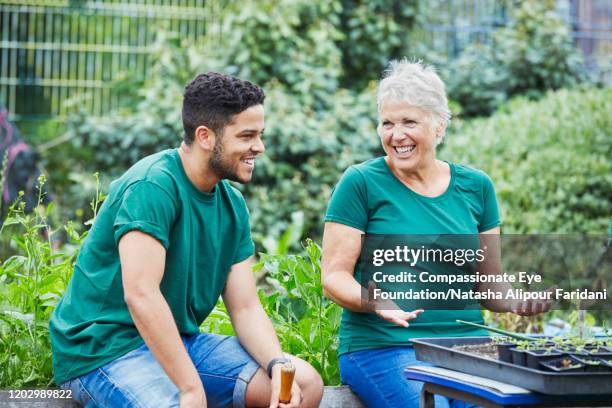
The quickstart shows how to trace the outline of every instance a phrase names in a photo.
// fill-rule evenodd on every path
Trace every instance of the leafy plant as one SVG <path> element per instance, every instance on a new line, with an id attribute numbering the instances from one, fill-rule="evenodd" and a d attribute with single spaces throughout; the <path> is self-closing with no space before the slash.
<path id="1" fill-rule="evenodd" d="M 532 341 L 520 340 L 522 341 L 518 341 L 517 344 L 516 349 L 519 350 L 524 351 L 528 351 L 534 349 L 535 346 L 533 342 Z"/>
<path id="2" fill-rule="evenodd" d="M 259 158 L 253 182 L 246 186 L 237 186 L 243 190 L 250 208 L 254 236 L 261 249 L 267 236 L 277 234 L 293 223 L 294 212 L 301 211 L 303 215 L 302 236 L 318 237 L 321 232 L 321 221 L 331 189 L 348 166 L 373 157 L 379 148 L 374 116 L 376 111 L 374 89 L 370 88 L 361 93 L 338 88 L 336 83 L 325 87 L 324 98 L 313 97 L 312 88 L 300 80 L 294 87 L 276 78 L 272 78 L 263 85 L 266 92 L 266 153 Z M 162 149 L 178 146 L 182 137 L 181 102 L 183 85 L 199 72 L 218 68 L 226 72 L 232 67 L 219 67 L 219 61 L 201 51 L 200 46 L 167 34 L 161 34 L 151 59 L 152 63 L 147 80 L 136 92 L 141 97 L 133 105 L 115 111 L 103 118 L 92 118 L 84 113 L 70 117 L 68 128 L 75 148 L 105 153 L 91 155 L 77 171 L 84 174 L 102 170 L 104 183 L 122 173 L 137 160 Z M 317 81 L 322 78 L 315 76 L 308 80 Z"/>
<path id="3" fill-rule="evenodd" d="M 52 381 L 51 352 L 48 329 L 49 317 L 68 284 L 81 245 L 87 233 L 79 234 L 71 222 L 64 227 L 70 240 L 61 250 L 54 248 L 52 236 L 59 232 L 50 228 L 48 218 L 54 207 L 40 208 L 32 214 L 25 214 L 23 203 L 11 207 L 8 217 L 0 230 L 0 236 L 11 243 L 16 254 L 1 262 L 0 271 L 0 387 L 49 387 Z M 341 309 L 323 297 L 320 279 L 320 247 L 309 239 L 304 246 L 305 255 L 287 255 L 288 244 L 297 237 L 295 229 L 301 229 L 300 216 L 295 216 L 295 225 L 282 236 L 275 248 L 282 250 L 280 255 L 261 254 L 261 259 L 254 269 L 267 271 L 267 281 L 271 288 L 269 297 L 263 289 L 259 289 L 259 298 L 276 327 L 283 349 L 311 363 L 322 375 L 327 384 L 339 384 L 337 357 L 337 335 Z M 233 336 L 234 332 L 225 306 L 219 302 L 200 330 Z M 90 205 L 95 218 L 104 197 L 98 186 Z"/>
<path id="4" fill-rule="evenodd" d="M 320 247 L 311 240 L 306 240 L 304 247 L 307 256 L 295 255 L 274 255 L 260 254 L 260 261 L 255 269 L 264 268 L 268 272 L 266 280 L 275 291 L 268 297 L 261 288 L 259 294 L 264 308 L 274 323 L 284 350 L 301 358 L 313 365 L 322 376 L 325 384 L 336 385 L 340 383 L 337 350 L 341 308 L 323 296 L 320 275 Z"/>
<path id="5" fill-rule="evenodd" d="M 341 80 L 342 84 L 350 88 L 365 88 L 369 81 L 376 81 L 391 59 L 397 59 L 414 53 L 412 44 L 408 39 L 408 34 L 418 22 L 420 6 L 428 3 L 416 0 L 340 0 L 342 7 L 338 19 L 342 37 L 336 43 L 341 52 L 343 72 Z"/>
<path id="6" fill-rule="evenodd" d="M 514 343 L 515 341 L 510 337 L 502 335 L 491 336 L 491 343 L 494 345 L 498 345 L 510 343 Z"/>
<path id="7" fill-rule="evenodd" d="M 612 88 L 601 89 L 585 88 L 552 92 L 536 102 L 521 98 L 514 99 L 506 108 L 487 119 L 474 120 L 458 129 L 445 140 L 440 156 L 449 160 L 474 166 L 486 172 L 493 179 L 502 212 L 504 233 L 607 233 L 611 210 L 612 182 L 612 140 L 609 136 L 609 130 L 612 126 Z"/>
<path id="8" fill-rule="evenodd" d="M 50 205 L 45 209 L 41 207 L 43 196 L 39 191 L 37 210 L 26 215 L 24 203 L 19 202 L 10 208 L 6 221 L 0 229 L 0 236 L 9 242 L 15 254 L 2 261 L 0 265 L 0 387 L 48 387 L 52 382 L 51 352 L 48 328 L 48 324 L 51 313 L 64 291 L 69 281 L 80 245 L 87 233 L 79 234 L 70 222 L 65 228 L 69 241 L 60 252 L 54 248 L 53 237 L 58 231 L 52 229 L 48 221 L 54 205 Z M 92 209 L 95 213 L 104 196 L 99 193 L 92 202 Z M 39 182 L 42 186 L 45 181 L 42 176 Z"/>
<path id="9" fill-rule="evenodd" d="M 338 334 L 341 312 L 341 308 L 323 296 L 320 275 L 320 262 L 321 250 L 319 246 L 308 238 L 304 245 L 305 255 L 272 255 L 261 253 L 260 260 L 254 267 L 255 272 L 265 270 L 266 281 L 270 290 L 259 289 L 258 294 L 265 311 L 271 319 L 276 330 L 283 351 L 287 352 L 303 359 L 312 365 L 321 375 L 326 385 L 338 385 L 340 382 L 337 351 L 338 345 Z M 234 336 L 229 315 L 223 303 L 219 301 L 214 310 L 201 327 L 202 331 Z"/>

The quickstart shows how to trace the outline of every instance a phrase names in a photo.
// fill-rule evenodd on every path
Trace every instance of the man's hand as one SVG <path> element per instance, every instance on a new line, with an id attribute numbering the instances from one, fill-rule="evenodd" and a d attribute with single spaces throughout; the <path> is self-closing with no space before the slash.
<path id="1" fill-rule="evenodd" d="M 289 403 L 283 403 L 279 402 L 280 393 L 281 377 L 281 366 L 282 365 L 278 364 L 273 367 L 272 371 L 271 388 L 271 395 L 270 404 L 269 408 L 295 408 L 299 407 L 303 398 L 302 392 L 296 380 L 294 380 L 292 384 L 291 393 L 291 399 Z"/>
<path id="2" fill-rule="evenodd" d="M 207 408 L 207 403 L 205 395 L 203 388 L 200 387 L 200 389 L 194 389 L 186 391 L 180 393 L 180 408 Z"/>

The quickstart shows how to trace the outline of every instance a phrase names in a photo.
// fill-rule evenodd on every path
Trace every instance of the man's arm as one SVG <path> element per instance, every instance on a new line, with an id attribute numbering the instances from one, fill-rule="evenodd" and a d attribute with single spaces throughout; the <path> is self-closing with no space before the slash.
<path id="1" fill-rule="evenodd" d="M 259 364 L 265 370 L 272 358 L 284 357 L 280 344 L 273 326 L 269 318 L 265 312 L 259 300 L 253 275 L 251 260 L 247 259 L 232 266 L 222 297 L 230 316 L 236 334 L 241 344 L 247 351 Z M 278 397 L 280 390 L 280 364 L 273 367 L 271 406 L 275 406 L 278 401 Z M 296 398 L 296 393 L 302 394 L 295 381 L 292 391 L 292 405 Z"/>
<path id="2" fill-rule="evenodd" d="M 139 231 L 132 231 L 125 234 L 118 243 L 122 272 L 122 280 L 124 291 L 124 298 L 137 329 L 151 351 L 164 370 L 181 392 L 181 407 L 206 407 L 206 401 L 203 386 L 195 367 L 184 347 L 170 309 L 160 290 L 160 283 L 164 273 L 166 252 L 161 243 L 151 236 Z"/>

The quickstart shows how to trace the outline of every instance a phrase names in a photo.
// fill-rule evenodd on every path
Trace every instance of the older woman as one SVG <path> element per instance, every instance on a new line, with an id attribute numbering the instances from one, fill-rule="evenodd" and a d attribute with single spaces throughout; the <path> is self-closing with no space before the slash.
<path id="1" fill-rule="evenodd" d="M 333 193 L 328 206 L 323 241 L 322 277 L 325 294 L 345 309 L 342 317 L 339 349 L 341 378 L 370 407 L 418 407 L 419 394 L 422 383 L 404 380 L 402 373 L 406 366 L 418 364 L 409 339 L 421 337 L 486 335 L 487 333 L 456 323 L 457 319 L 483 324 L 481 310 L 419 310 L 407 311 L 373 302 L 362 302 L 362 288 L 358 281 L 361 272 L 359 262 L 362 234 L 495 234 L 499 234 L 500 218 L 493 183 L 484 172 L 465 166 L 436 159 L 436 146 L 442 141 L 450 116 L 444 84 L 433 69 L 420 63 L 403 60 L 393 62 L 380 83 L 377 97 L 379 118 L 378 133 L 386 155 L 351 167 L 345 172 Z M 439 399 L 436 406 L 448 404 L 449 400 Z M 509 307 L 498 306 L 496 311 L 510 311 Z M 534 310 L 522 310 L 520 314 L 533 314 Z M 460 406 L 460 401 L 453 401 L 452 406 Z"/>

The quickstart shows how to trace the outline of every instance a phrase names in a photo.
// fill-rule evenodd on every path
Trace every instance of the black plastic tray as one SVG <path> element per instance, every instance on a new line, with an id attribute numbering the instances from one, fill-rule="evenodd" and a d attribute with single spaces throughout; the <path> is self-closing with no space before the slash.
<path id="1" fill-rule="evenodd" d="M 611 394 L 610 388 L 612 384 L 612 373 L 585 372 L 559 373 L 537 370 L 483 357 L 451 348 L 459 345 L 487 343 L 491 341 L 491 337 L 450 337 L 448 338 L 432 338 L 410 339 L 414 345 L 417 359 L 422 361 L 429 362 L 442 367 L 499 381 L 542 393 L 556 395 L 594 395 Z"/>

